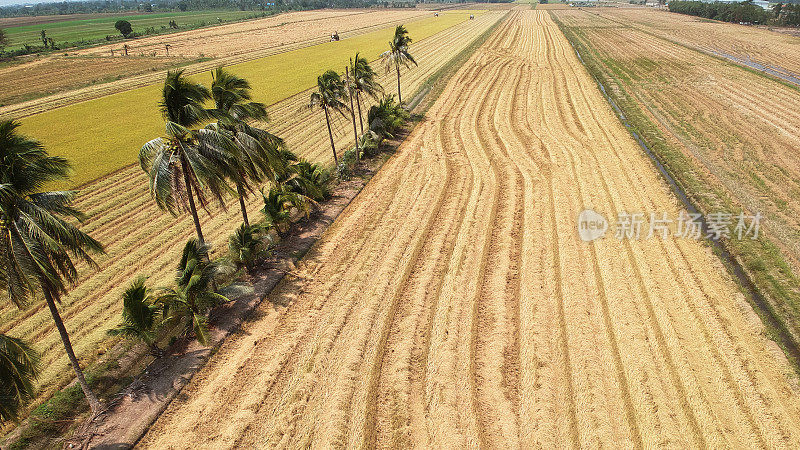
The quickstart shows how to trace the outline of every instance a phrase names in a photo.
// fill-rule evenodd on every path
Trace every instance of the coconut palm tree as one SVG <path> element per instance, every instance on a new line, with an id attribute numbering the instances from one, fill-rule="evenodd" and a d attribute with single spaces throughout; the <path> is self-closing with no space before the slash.
<path id="1" fill-rule="evenodd" d="M 122 296 L 123 302 L 123 323 L 116 328 L 108 330 L 108 334 L 115 336 L 124 336 L 130 338 L 139 339 L 149 346 L 153 355 L 160 356 L 162 352 L 156 343 L 157 319 L 159 308 L 145 283 L 145 277 L 139 277 L 125 290 Z"/>
<path id="2" fill-rule="evenodd" d="M 351 76 L 350 71 L 350 67 L 346 66 L 344 82 L 347 96 L 349 100 L 350 104 L 349 110 L 353 127 L 356 155 L 356 162 L 360 161 L 360 152 L 359 139 L 355 114 L 354 102 L 355 92 L 355 85 L 354 80 Z"/>
<path id="3" fill-rule="evenodd" d="M 189 129 L 212 117 L 210 112 L 203 107 L 203 103 L 211 98 L 211 92 L 202 85 L 191 82 L 179 70 L 168 72 L 162 94 L 161 110 L 166 120 L 165 135 L 147 142 L 140 151 L 139 159 L 142 169 L 149 175 L 151 192 L 159 207 L 174 214 L 180 209 L 188 209 L 192 216 L 199 242 L 205 243 L 195 202 L 195 195 L 204 210 L 207 204 L 206 191 L 210 192 L 221 204 L 226 193 L 236 193 L 227 183 L 226 179 L 239 180 L 235 145 L 225 134 L 213 129 Z"/>
<path id="4" fill-rule="evenodd" d="M 39 354 L 25 342 L 19 339 L 0 334 L 0 422 L 18 420 L 20 411 L 25 404 L 32 399 L 35 390 L 33 383 L 39 372 Z"/>
<path id="5" fill-rule="evenodd" d="M 360 98 L 362 93 L 375 99 L 378 100 L 383 93 L 383 88 L 377 81 L 377 75 L 370 65 L 366 58 L 357 53 L 354 58 L 350 58 L 350 73 L 352 78 L 355 91 L 355 97 L 359 118 L 361 135 L 365 133 Z"/>
<path id="6" fill-rule="evenodd" d="M 392 41 L 389 44 L 391 48 L 380 56 L 386 66 L 387 73 L 394 68 L 397 76 L 398 98 L 398 102 L 402 104 L 402 99 L 400 85 L 400 69 L 401 65 L 409 68 L 412 62 L 416 67 L 417 63 L 409 52 L 409 46 L 412 42 L 412 38 L 408 36 L 408 32 L 403 25 L 397 25 Z"/>
<path id="7" fill-rule="evenodd" d="M 326 121 L 336 166 L 338 166 L 338 159 L 331 127 L 330 110 L 338 112 L 344 117 L 347 107 L 342 100 L 347 96 L 346 88 L 339 74 L 333 70 L 329 70 L 317 78 L 317 90 L 311 94 L 309 106 L 311 108 L 318 107 L 322 108 L 325 114 Z"/>
<path id="8" fill-rule="evenodd" d="M 242 224 L 229 239 L 229 253 L 232 261 L 239 267 L 244 267 L 251 274 L 257 260 L 266 254 L 269 248 L 269 237 L 266 232 L 269 228 L 262 225 L 248 225 Z"/>
<path id="9" fill-rule="evenodd" d="M 1 121 L 0 126 L 0 256 L 0 289 L 6 291 L 9 299 L 18 307 L 26 305 L 36 292 L 41 292 L 49 309 L 77 379 L 93 412 L 98 413 L 101 405 L 86 382 L 57 306 L 68 285 L 74 282 L 79 276 L 71 258 L 79 258 L 92 267 L 97 267 L 88 252 L 103 253 L 103 246 L 65 218 L 83 219 L 83 214 L 72 206 L 75 191 L 60 191 L 40 192 L 44 186 L 67 178 L 71 166 L 65 159 L 48 155 L 41 144 L 17 133 L 19 122 Z"/>
<path id="10" fill-rule="evenodd" d="M 228 275 L 232 272 L 230 265 L 222 260 L 211 261 L 208 252 L 208 246 L 195 239 L 190 239 L 185 246 L 177 270 L 175 282 L 177 287 L 163 288 L 156 302 L 161 306 L 164 319 L 163 324 L 170 328 L 182 323 L 185 325 L 183 334 L 187 335 L 192 331 L 200 344 L 207 345 L 209 339 L 206 313 L 214 306 L 229 301 L 226 297 L 216 292 L 214 286 L 220 277 Z"/>
<path id="11" fill-rule="evenodd" d="M 267 180 L 274 181 L 287 167 L 281 156 L 281 148 L 286 146 L 282 139 L 264 130 L 251 126 L 248 122 L 254 119 L 265 123 L 269 118 L 265 104 L 252 101 L 251 87 L 248 81 L 232 74 L 219 67 L 212 72 L 212 87 L 211 92 L 215 105 L 212 114 L 218 118 L 217 122 L 206 127 L 225 134 L 233 141 L 238 150 L 237 155 L 239 179 L 235 180 L 244 224 L 249 227 L 245 201 L 248 191 L 252 192 L 253 188 L 248 182 L 262 183 Z"/>
<path id="12" fill-rule="evenodd" d="M 271 227 L 281 236 L 287 231 L 291 222 L 291 213 L 292 209 L 296 209 L 304 214 L 308 217 L 311 209 L 316 203 L 313 199 L 301 193 L 294 190 L 288 185 L 280 185 L 271 187 L 267 192 L 262 192 L 264 203 L 264 207 L 262 211 L 266 225 Z"/>

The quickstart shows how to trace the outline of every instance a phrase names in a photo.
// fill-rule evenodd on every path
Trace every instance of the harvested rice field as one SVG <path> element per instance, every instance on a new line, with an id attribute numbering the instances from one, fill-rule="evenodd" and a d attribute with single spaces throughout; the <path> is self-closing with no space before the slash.
<path id="1" fill-rule="evenodd" d="M 582 55 L 641 136 L 658 154 L 704 211 L 744 211 L 763 214 L 764 239 L 760 241 L 730 240 L 731 248 L 766 295 L 781 321 L 796 341 L 800 335 L 800 229 L 800 142 L 800 90 L 797 86 L 705 53 L 701 48 L 731 46 L 737 41 L 724 36 L 735 36 L 742 28 L 762 37 L 748 41 L 759 53 L 747 53 L 746 49 L 733 50 L 769 61 L 790 61 L 784 43 L 792 41 L 797 48 L 800 39 L 769 31 L 724 23 L 694 23 L 676 14 L 642 10 L 635 14 L 621 10 L 596 12 L 572 10 L 552 12 L 571 36 Z M 709 27 L 715 33 L 699 34 L 674 31 L 676 24 L 691 24 L 695 27 Z M 693 38 L 698 49 L 677 43 L 662 34 Z M 640 23 L 660 31 L 651 33 L 641 28 Z M 617 17 L 630 18 L 630 22 L 618 21 Z"/>
<path id="2" fill-rule="evenodd" d="M 664 211 L 677 216 L 678 201 L 614 113 L 548 12 L 527 9 L 513 13 L 452 79 L 439 99 L 397 152 L 262 306 L 240 333 L 226 341 L 139 443 L 140 448 L 345 447 L 505 447 L 510 448 L 601 447 L 796 448 L 800 443 L 800 404 L 790 368 L 780 351 L 763 335 L 763 327 L 716 256 L 698 240 L 604 238 L 584 243 L 576 232 L 576 216 L 586 207 L 615 218 L 621 211 Z"/>
<path id="3" fill-rule="evenodd" d="M 796 75 L 800 73 L 800 36 L 772 31 L 766 27 L 756 27 L 716 21 L 649 8 L 598 8 L 591 10 L 587 9 L 583 11 L 606 19 L 601 26 L 624 26 L 688 47 L 720 56 L 729 55 L 745 60 L 772 66 L 784 72 Z"/>

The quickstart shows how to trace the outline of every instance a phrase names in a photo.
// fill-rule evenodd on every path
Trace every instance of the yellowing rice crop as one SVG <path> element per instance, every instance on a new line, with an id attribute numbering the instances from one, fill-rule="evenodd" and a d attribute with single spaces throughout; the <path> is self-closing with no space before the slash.
<path id="1" fill-rule="evenodd" d="M 161 85 L 154 85 L 107 96 L 23 118 L 23 132 L 43 142 L 51 154 L 67 157 L 76 169 L 70 186 L 78 186 L 113 172 L 136 162 L 139 150 L 144 143 L 162 133 L 164 123 L 158 108 Z M 387 46 L 394 29 L 387 28 L 340 41 L 325 43 L 229 67 L 233 72 L 248 79 L 253 84 L 256 100 L 271 104 L 313 86 L 317 76 L 329 68 L 342 71 L 348 60 L 357 50 L 370 59 L 376 58 Z M 408 23 L 407 27 L 412 37 L 418 42 L 468 19 L 469 12 L 457 11 Z M 210 76 L 198 75 L 199 80 L 210 81 Z"/>

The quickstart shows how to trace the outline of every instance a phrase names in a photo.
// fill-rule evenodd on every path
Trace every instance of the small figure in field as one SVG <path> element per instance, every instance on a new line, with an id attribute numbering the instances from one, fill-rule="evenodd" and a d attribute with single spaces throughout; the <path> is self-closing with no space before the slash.
<path id="1" fill-rule="evenodd" d="M 339 31 L 337 31 L 333 33 L 330 38 L 330 41 L 339 41 L 340 39 L 338 32 Z"/>
<path id="2" fill-rule="evenodd" d="M 166 54 L 166 56 L 169 56 L 169 52 L 170 44 L 165 44 Z"/>
<path id="3" fill-rule="evenodd" d="M 472 14 L 470 14 L 469 19 L 472 20 L 474 19 L 474 15 Z"/>
<path id="4" fill-rule="evenodd" d="M 123 47 L 125 56 L 128 56 L 128 50 L 129 48 L 127 44 L 124 44 Z"/>
<path id="5" fill-rule="evenodd" d="M 436 11 L 434 14 L 434 17 L 438 17 L 439 15 L 438 11 L 437 13 Z"/>
<path id="6" fill-rule="evenodd" d="M 111 48 L 111 55 L 112 57 L 116 56 L 114 54 L 114 50 L 115 49 Z"/>

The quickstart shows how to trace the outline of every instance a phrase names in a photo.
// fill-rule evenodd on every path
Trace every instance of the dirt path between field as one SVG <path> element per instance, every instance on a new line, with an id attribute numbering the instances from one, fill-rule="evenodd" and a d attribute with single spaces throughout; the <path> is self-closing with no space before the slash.
<path id="1" fill-rule="evenodd" d="M 221 448 L 282 447 L 435 448 L 671 447 L 796 448 L 800 443 L 798 388 L 789 377 L 791 369 L 710 249 L 691 239 L 647 237 L 646 224 L 641 239 L 617 239 L 614 232 L 587 244 L 577 234 L 577 214 L 587 207 L 604 214 L 612 224 L 621 212 L 678 214 L 677 200 L 613 112 L 547 12 L 525 10 L 503 23 L 452 80 L 426 118 L 296 267 L 297 276 L 278 284 L 250 321 L 228 339 L 158 419 L 139 444 L 143 448 Z M 272 304 L 289 305 L 281 315 L 272 314 Z"/>

